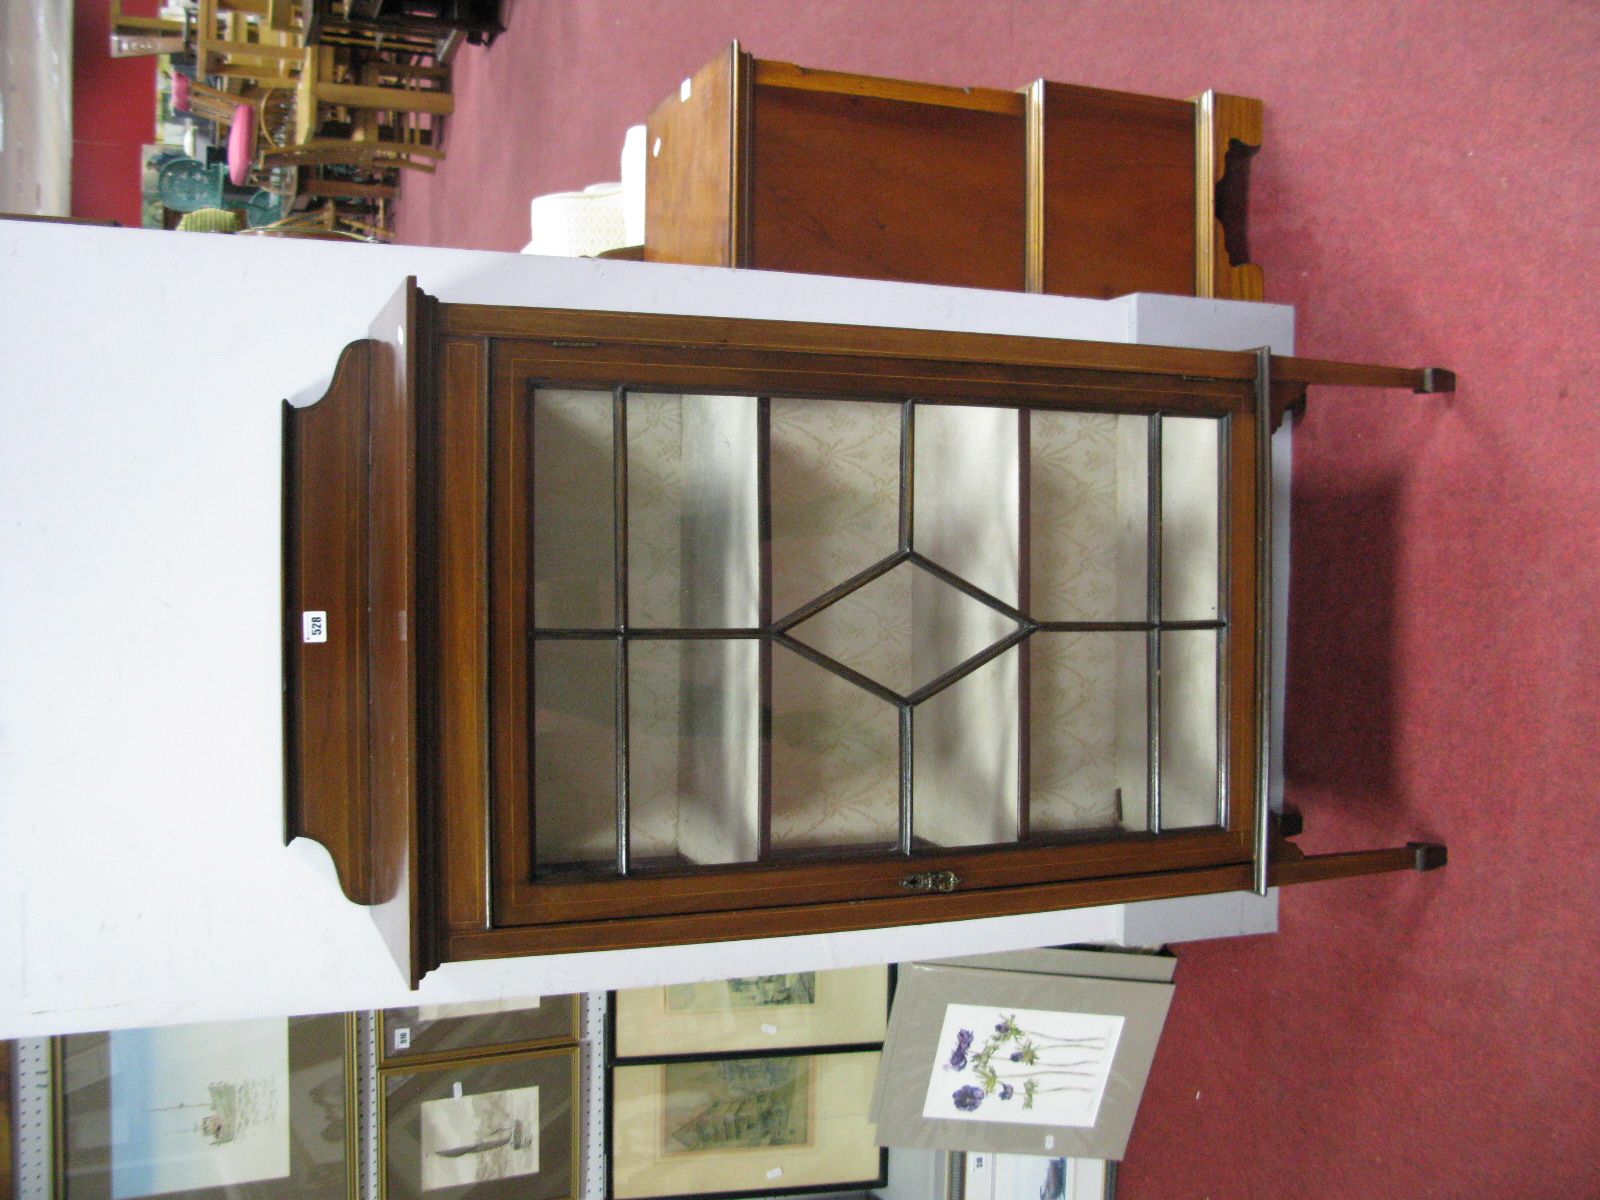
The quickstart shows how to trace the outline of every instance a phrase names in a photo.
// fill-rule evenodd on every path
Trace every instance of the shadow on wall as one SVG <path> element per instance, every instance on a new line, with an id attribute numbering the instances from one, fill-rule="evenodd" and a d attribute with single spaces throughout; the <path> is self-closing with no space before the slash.
<path id="1" fill-rule="evenodd" d="M 1284 768 L 1289 786 L 1333 797 L 1359 807 L 1392 807 L 1395 801 L 1395 648 L 1398 540 L 1402 482 L 1394 475 L 1365 479 L 1351 492 L 1296 491 L 1291 542 L 1294 547 L 1316 547 L 1316 557 L 1296 554 L 1291 582 Z"/>

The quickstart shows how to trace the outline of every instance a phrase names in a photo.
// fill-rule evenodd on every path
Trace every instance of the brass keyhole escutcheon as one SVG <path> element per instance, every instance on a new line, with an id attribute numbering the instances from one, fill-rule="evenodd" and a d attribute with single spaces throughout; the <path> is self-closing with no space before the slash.
<path id="1" fill-rule="evenodd" d="M 921 872 L 908 875 L 901 880 L 901 887 L 911 891 L 938 892 L 947 893 L 953 891 L 960 882 L 960 878 L 953 872 L 947 870 L 934 872 Z"/>

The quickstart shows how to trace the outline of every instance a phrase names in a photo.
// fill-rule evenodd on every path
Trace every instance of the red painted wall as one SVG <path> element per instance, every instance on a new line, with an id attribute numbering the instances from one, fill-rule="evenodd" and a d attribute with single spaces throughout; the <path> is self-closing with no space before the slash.
<path id="1" fill-rule="evenodd" d="M 73 141 L 71 215 L 82 218 L 114 220 L 136 228 L 141 222 L 140 165 L 141 146 L 154 141 L 156 60 L 154 56 L 114 59 L 109 54 L 110 17 L 108 0 L 74 0 Z M 155 16 L 158 6 L 157 0 L 122 0 L 125 15 Z"/>

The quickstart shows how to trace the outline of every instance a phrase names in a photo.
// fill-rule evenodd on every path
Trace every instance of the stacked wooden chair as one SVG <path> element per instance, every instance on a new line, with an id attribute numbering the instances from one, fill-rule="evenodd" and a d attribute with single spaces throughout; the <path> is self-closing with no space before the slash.
<path id="1" fill-rule="evenodd" d="M 388 212 L 405 170 L 432 172 L 443 157 L 444 122 L 453 110 L 448 57 L 459 38 L 441 29 L 437 19 L 419 19 L 414 28 L 392 18 L 381 27 L 342 16 L 352 4 L 305 3 L 301 0 L 201 0 L 190 34 L 197 77 L 182 84 L 180 109 L 211 122 L 228 137 L 230 177 L 238 187 L 248 183 L 276 192 L 333 202 L 345 229 L 370 227 L 378 237 L 386 236 Z"/>

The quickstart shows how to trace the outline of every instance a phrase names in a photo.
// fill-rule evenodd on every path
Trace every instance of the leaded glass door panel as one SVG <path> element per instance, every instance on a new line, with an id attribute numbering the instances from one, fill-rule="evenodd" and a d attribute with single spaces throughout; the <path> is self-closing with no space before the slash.
<path id="1" fill-rule="evenodd" d="M 490 504 L 492 677 L 521 701 L 494 705 L 497 918 L 507 924 L 742 909 L 1131 873 L 1158 859 L 1175 868 L 1249 859 L 1229 788 L 1252 773 L 1253 731 L 1229 712 L 1250 707 L 1254 673 L 1252 529 L 1253 419 L 1249 385 L 1143 391 L 1027 372 L 957 371 L 909 388 L 890 363 L 831 377 L 821 389 L 781 364 L 647 361 L 501 342 L 492 367 Z"/>

